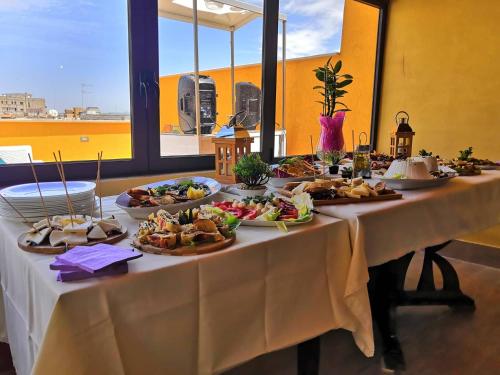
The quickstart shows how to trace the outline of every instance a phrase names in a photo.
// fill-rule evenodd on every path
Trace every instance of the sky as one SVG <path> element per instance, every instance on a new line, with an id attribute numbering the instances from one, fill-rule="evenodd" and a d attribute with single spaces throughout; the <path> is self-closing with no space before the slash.
<path id="1" fill-rule="evenodd" d="M 129 101 L 127 7 L 125 0 L 0 0 L 0 93 L 15 92 L 30 92 L 36 97 L 44 97 L 48 108 L 62 111 L 66 108 L 83 105 L 100 107 L 103 112 L 129 112 L 130 105 Z M 344 0 L 280 0 L 280 12 L 287 14 L 287 57 L 292 58 L 340 51 L 340 46 Z M 160 75 L 193 71 L 193 47 L 192 24 L 159 18 L 159 31 Z M 200 70 L 230 66 L 229 32 L 200 26 L 199 33 L 199 50 Z M 236 65 L 260 62 L 261 56 L 262 30 L 262 19 L 258 18 L 235 32 L 235 59 Z M 261 6 L 263 0 L 245 0 Z M 281 35 L 278 41 L 281 49 Z"/>

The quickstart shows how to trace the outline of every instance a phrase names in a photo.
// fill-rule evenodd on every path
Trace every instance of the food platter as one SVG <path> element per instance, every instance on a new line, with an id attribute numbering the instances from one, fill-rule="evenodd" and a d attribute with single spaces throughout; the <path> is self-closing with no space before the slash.
<path id="1" fill-rule="evenodd" d="M 274 221 L 252 220 L 241 220 L 241 225 L 247 226 L 260 227 L 275 227 L 279 226 L 284 225 L 287 227 L 291 226 L 295 226 L 303 224 L 307 224 L 313 220 L 313 214 L 311 213 L 309 217 L 306 219 L 302 221 Z"/>
<path id="2" fill-rule="evenodd" d="M 246 197 L 242 199 L 226 200 L 210 203 L 212 205 L 202 206 L 202 209 L 211 210 L 216 213 L 223 214 L 230 214 L 240 220 L 240 224 L 245 226 L 266 227 L 278 227 L 282 228 L 309 223 L 312 219 L 312 211 L 313 206 L 311 198 L 308 194 L 300 194 L 289 199 L 275 196 L 272 194 L 267 196 Z"/>
<path id="3" fill-rule="evenodd" d="M 307 181 L 312 181 L 317 177 L 322 176 L 326 173 L 321 168 L 321 167 L 306 158 L 298 157 L 284 158 L 279 164 L 272 165 L 272 170 L 275 176 L 270 178 L 269 182 L 270 186 L 279 188 L 290 182 Z"/>
<path id="4" fill-rule="evenodd" d="M 355 203 L 364 203 L 382 201 L 395 200 L 402 199 L 402 194 L 394 192 L 386 194 L 375 196 L 356 198 L 340 198 L 324 200 L 314 200 L 314 205 L 316 206 L 335 205 L 339 205 Z"/>
<path id="5" fill-rule="evenodd" d="M 185 178 L 180 178 L 157 182 L 137 187 L 136 189 L 142 189 L 155 188 L 166 185 L 173 185 L 189 181 L 199 184 L 204 184 L 208 186 L 209 192 L 207 195 L 199 199 L 194 199 L 172 204 L 161 204 L 156 206 L 146 207 L 130 207 L 130 202 L 133 198 L 126 192 L 124 192 L 118 196 L 115 202 L 117 206 L 129 214 L 132 218 L 139 219 L 146 219 L 151 214 L 157 212 L 160 208 L 171 213 L 196 207 L 202 204 L 210 202 L 215 194 L 219 192 L 221 188 L 221 184 L 213 179 L 205 177 L 183 177 Z"/>
<path id="6" fill-rule="evenodd" d="M 139 224 L 139 228 L 133 242 L 134 246 L 142 251 L 159 255 L 190 255 L 208 253 L 222 249 L 234 243 L 235 232 L 240 223 L 233 215 L 216 213 L 209 209 L 194 208 L 172 214 L 164 210 L 160 210 Z"/>
<path id="7" fill-rule="evenodd" d="M 449 182 L 449 181 L 456 176 L 448 176 L 444 177 L 429 179 L 405 179 L 383 178 L 379 179 L 384 182 L 389 187 L 396 190 L 413 190 L 441 186 Z"/>
<path id="8" fill-rule="evenodd" d="M 22 233 L 18 238 L 18 244 L 19 248 L 25 251 L 33 253 L 50 255 L 54 255 L 61 254 L 74 247 L 78 245 L 58 246 L 43 245 L 33 246 L 28 244 L 26 240 L 27 233 Z M 103 240 L 88 241 L 90 242 L 83 244 L 85 246 L 90 246 L 103 243 L 106 244 L 113 244 L 125 239 L 128 235 L 127 231 L 124 227 L 124 231 L 121 233 L 114 234 Z"/>
<path id="9" fill-rule="evenodd" d="M 135 248 L 141 251 L 157 255 L 185 256 L 192 255 L 196 255 L 205 254 L 218 251 L 226 248 L 234 243 L 236 239 L 236 236 L 232 236 L 222 241 L 216 242 L 206 243 L 190 246 L 186 246 L 178 247 L 174 249 L 163 248 L 157 247 L 147 244 L 142 244 L 138 239 L 134 239 L 133 243 Z"/>

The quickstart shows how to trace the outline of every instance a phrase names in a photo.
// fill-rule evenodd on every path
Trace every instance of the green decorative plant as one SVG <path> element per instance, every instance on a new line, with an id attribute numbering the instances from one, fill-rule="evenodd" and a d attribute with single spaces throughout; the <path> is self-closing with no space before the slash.
<path id="1" fill-rule="evenodd" d="M 315 74 L 317 79 L 324 84 L 315 86 L 312 89 L 318 90 L 323 97 L 323 101 L 316 101 L 323 106 L 322 115 L 325 116 L 332 117 L 337 112 L 346 112 L 351 110 L 343 103 L 337 100 L 342 97 L 348 92 L 342 88 L 344 88 L 353 82 L 353 76 L 349 74 L 339 74 L 342 67 L 342 61 L 340 60 L 333 66 L 331 63 L 331 56 L 324 66 L 314 69 Z"/>
<path id="2" fill-rule="evenodd" d="M 423 149 L 419 151 L 419 155 L 423 157 L 430 157 L 434 154 L 431 152 L 429 152 L 424 149 Z"/>
<path id="3" fill-rule="evenodd" d="M 459 155 L 458 160 L 465 161 L 467 161 L 471 159 L 471 156 L 473 152 L 473 148 L 472 147 L 468 147 L 467 149 L 459 151 Z"/>
<path id="4" fill-rule="evenodd" d="M 338 165 L 341 160 L 345 157 L 346 153 L 342 150 L 333 150 L 330 152 L 325 152 L 323 157 L 323 161 L 330 165 Z"/>
<path id="5" fill-rule="evenodd" d="M 233 168 L 233 172 L 246 187 L 250 189 L 254 189 L 266 184 L 272 176 L 272 171 L 269 165 L 263 161 L 258 153 L 252 153 L 241 157 Z"/>

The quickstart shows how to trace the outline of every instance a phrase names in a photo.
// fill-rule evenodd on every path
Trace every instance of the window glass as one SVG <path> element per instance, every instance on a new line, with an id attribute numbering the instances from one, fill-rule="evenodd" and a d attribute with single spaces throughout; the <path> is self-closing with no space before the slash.
<path id="1" fill-rule="evenodd" d="M 260 105 L 262 25 L 261 6 L 257 7 L 251 3 L 242 8 L 232 6 L 211 0 L 198 0 L 198 45 L 200 108 L 200 124 L 196 123 L 196 100 L 194 67 L 193 4 L 192 0 L 159 0 L 159 58 L 160 80 L 160 142 L 161 156 L 172 156 L 210 154 L 214 154 L 213 138 L 236 112 L 243 111 L 238 118 L 244 125 L 254 139 L 252 149 L 258 152 L 260 143 Z M 231 72 L 231 44 L 234 48 L 234 81 Z"/>
<path id="2" fill-rule="evenodd" d="M 344 63 L 341 72 L 354 75 L 354 82 L 345 88 L 347 92 L 343 98 L 338 100 L 346 104 L 351 110 L 346 115 L 343 127 L 346 142 L 345 147 L 349 152 L 352 148 L 351 134 L 354 129 L 357 137 L 360 131 L 369 132 L 370 125 L 378 13 L 377 9 L 360 3 L 341 0 L 281 0 L 280 5 L 280 13 L 285 14 L 287 19 L 284 31 L 281 21 L 279 27 L 279 57 L 277 81 L 277 111 L 276 115 L 277 127 L 285 133 L 285 155 L 311 154 L 310 138 L 315 149 L 319 139 L 320 131 L 319 117 L 323 106 L 316 101 L 322 101 L 321 90 L 313 90 L 314 86 L 323 85 L 317 80 L 313 70 L 324 65 L 330 57 L 333 65 L 340 60 Z M 286 46 L 285 85 L 283 85 L 283 74 L 282 52 L 283 42 Z M 343 19 L 346 12 L 350 13 L 349 22 L 343 35 Z M 275 156 L 279 156 L 279 149 L 275 148 Z M 283 104 L 283 87 L 285 91 L 285 99 Z"/>
<path id="3" fill-rule="evenodd" d="M 102 151 L 104 159 L 122 159 L 131 157 L 127 0 L 38 1 L 30 0 L 2 1 L 0 9 L 0 77 L 0 158 L 7 163 L 26 162 L 28 153 L 32 154 L 33 159 L 42 162 L 53 161 L 52 152 L 60 150 L 65 160 L 89 160 L 97 158 L 97 152 Z"/>

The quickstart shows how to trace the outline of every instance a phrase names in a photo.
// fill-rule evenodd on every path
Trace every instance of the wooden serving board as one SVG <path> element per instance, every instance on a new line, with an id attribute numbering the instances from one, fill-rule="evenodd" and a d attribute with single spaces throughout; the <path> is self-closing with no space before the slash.
<path id="1" fill-rule="evenodd" d="M 209 253 L 217 251 L 226 248 L 235 242 L 236 236 L 232 236 L 222 241 L 214 242 L 203 243 L 198 245 L 192 246 L 186 246 L 178 247 L 174 249 L 169 249 L 156 247 L 148 244 L 141 244 L 137 238 L 134 239 L 133 244 L 136 248 L 144 252 L 159 255 L 185 256 L 190 255 L 197 255 Z"/>
<path id="2" fill-rule="evenodd" d="M 325 200 L 313 200 L 314 206 L 337 205 L 347 204 L 354 203 L 363 203 L 379 201 L 397 200 L 402 198 L 402 194 L 398 193 L 389 193 L 391 194 L 386 194 L 375 196 L 356 198 L 347 198 L 349 197 L 341 198 L 337 198 Z"/>
<path id="3" fill-rule="evenodd" d="M 28 245 L 25 240 L 26 233 L 23 233 L 18 239 L 18 244 L 19 248 L 25 251 L 33 253 L 50 255 L 54 255 L 61 254 L 70 249 L 76 246 L 90 246 L 102 243 L 107 244 L 111 244 L 116 243 L 124 239 L 128 236 L 126 228 L 123 233 L 112 235 L 105 239 L 101 240 L 97 240 L 91 241 L 87 243 L 78 245 L 71 245 L 67 246 L 63 245 L 54 247 L 49 245 L 40 245 L 36 246 Z"/>

